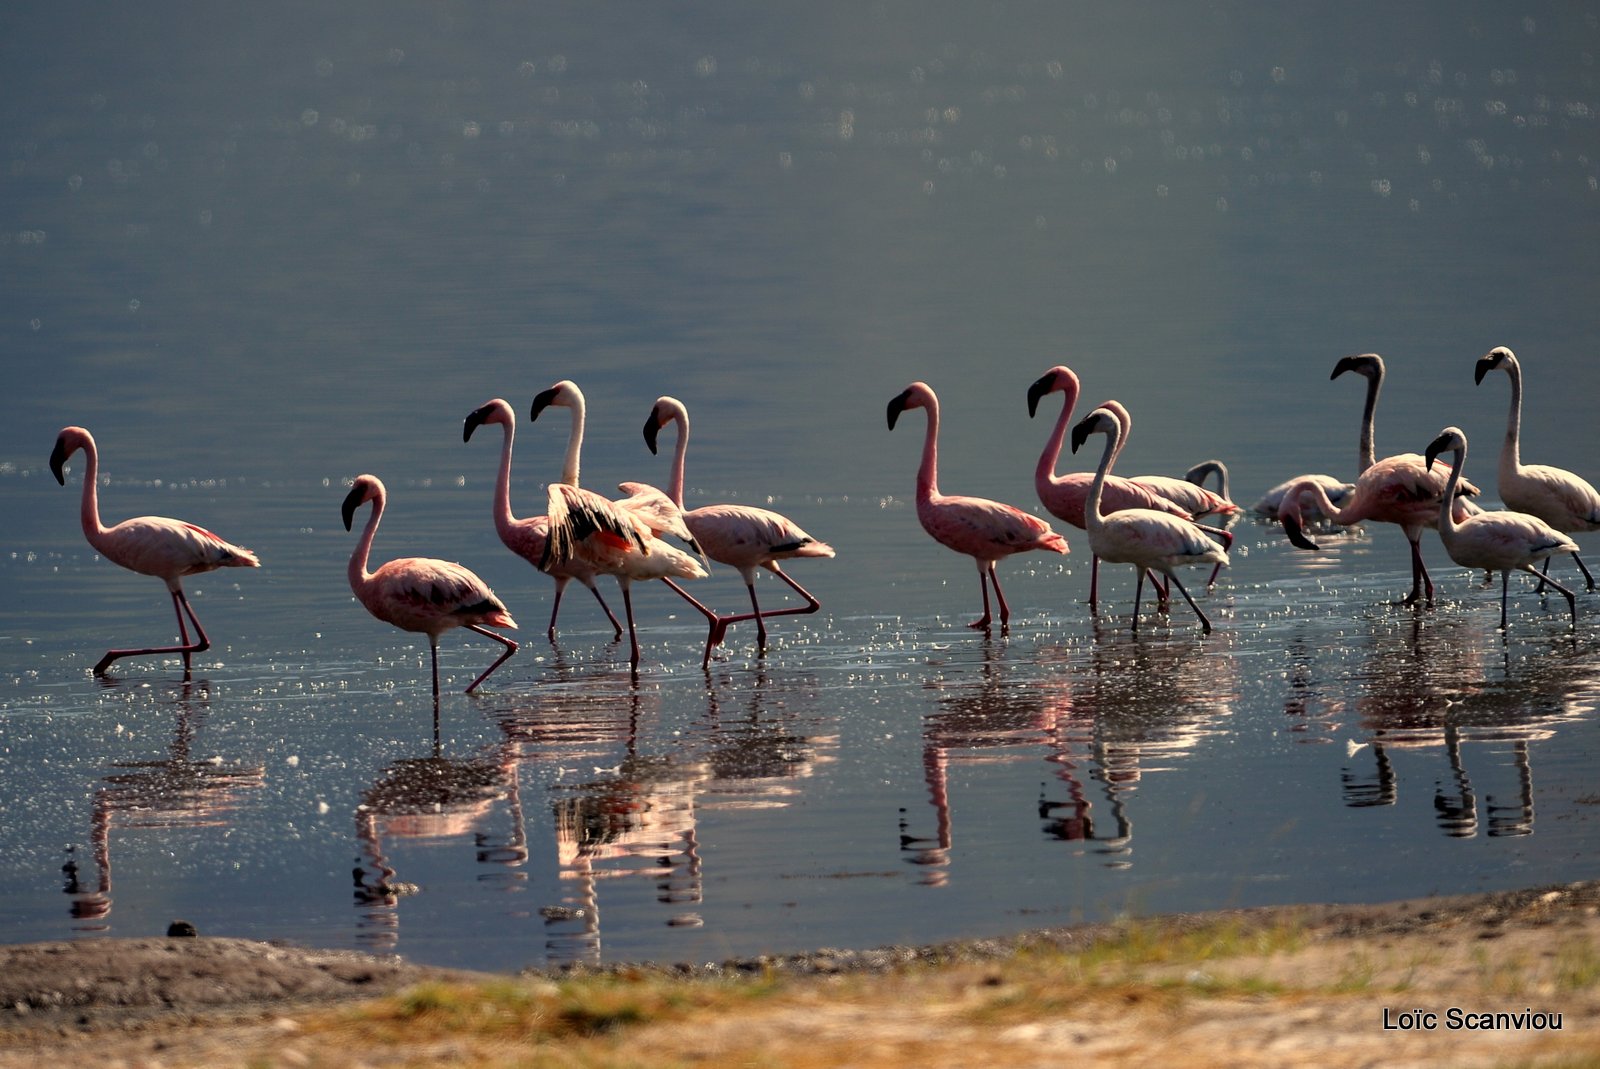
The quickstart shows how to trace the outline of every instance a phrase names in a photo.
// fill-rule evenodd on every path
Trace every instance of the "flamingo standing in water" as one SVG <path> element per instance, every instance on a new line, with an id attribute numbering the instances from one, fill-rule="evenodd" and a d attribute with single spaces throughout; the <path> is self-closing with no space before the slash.
<path id="1" fill-rule="evenodd" d="M 988 631 L 991 621 L 988 587 L 992 584 L 1003 630 L 1008 622 L 1010 612 L 997 577 L 996 564 L 1001 558 L 1017 553 L 1035 550 L 1069 553 L 1067 541 L 1043 521 L 1012 506 L 984 498 L 942 495 L 937 487 L 937 440 L 939 425 L 939 408 L 936 394 L 925 382 L 914 382 L 887 403 L 887 424 L 892 431 L 900 415 L 907 409 L 924 408 L 927 414 L 927 428 L 916 484 L 917 515 L 924 529 L 938 542 L 957 552 L 972 556 L 978 565 L 983 602 L 983 616 L 967 626 Z"/>
<path id="2" fill-rule="evenodd" d="M 1589 532 L 1600 530 L 1600 494 L 1594 486 L 1571 471 L 1546 465 L 1523 465 L 1520 460 L 1520 436 L 1522 381 L 1519 361 L 1509 348 L 1500 345 L 1476 361 L 1474 375 L 1476 384 L 1480 384 L 1488 373 L 1495 370 L 1504 371 L 1512 382 L 1507 428 L 1499 459 L 1498 492 L 1507 507 L 1539 518 L 1557 530 L 1564 532 Z M 1585 578 L 1588 590 L 1595 590 L 1595 579 L 1574 547 L 1570 552 Z M 1545 557 L 1544 573 L 1547 577 L 1549 560 Z"/>
<path id="3" fill-rule="evenodd" d="M 1027 392 L 1030 419 L 1036 415 L 1039 402 L 1049 394 L 1059 392 L 1065 394 L 1063 407 L 1036 465 L 1035 488 L 1041 502 L 1051 514 L 1080 529 L 1087 529 L 1086 506 L 1094 476 L 1087 471 L 1056 475 L 1055 470 L 1080 391 L 1080 381 L 1071 369 L 1058 365 L 1032 383 Z M 1188 512 L 1147 488 L 1120 477 L 1110 477 L 1104 486 L 1102 507 L 1109 513 L 1129 508 L 1151 509 L 1189 518 Z M 1092 611 L 1098 607 L 1099 555 L 1092 555 L 1088 605 Z"/>
<path id="4" fill-rule="evenodd" d="M 534 420 L 550 406 L 566 407 L 573 411 L 573 429 L 569 437 L 566 465 L 572 481 L 549 484 L 549 533 L 541 568 L 562 567 L 574 561 L 597 572 L 614 576 L 622 592 L 630 641 L 630 667 L 636 676 L 641 655 L 631 604 L 631 585 L 633 581 L 660 579 L 706 618 L 716 639 L 719 616 L 672 581 L 705 577 L 708 573 L 695 558 L 672 547 L 656 536 L 672 534 L 700 550 L 677 505 L 662 491 L 646 484 L 630 482 L 618 486 L 629 497 L 615 502 L 578 486 L 579 461 L 586 417 L 586 402 L 582 391 L 571 380 L 563 380 L 535 396 L 529 418 Z"/>
<path id="5" fill-rule="evenodd" d="M 548 517 L 543 515 L 525 518 L 514 517 L 510 504 L 510 476 L 516 416 L 508 402 L 496 397 L 469 414 L 464 422 L 463 441 L 469 441 L 475 430 L 486 423 L 503 425 L 504 433 L 494 507 L 494 521 L 497 533 L 507 548 L 536 566 L 543 556 L 548 529 Z M 595 585 L 595 571 L 576 561 L 570 561 L 549 572 L 555 583 L 555 596 L 547 632 L 550 641 L 555 641 L 557 617 L 563 593 L 570 581 L 576 579 L 592 592 L 614 628 L 616 638 L 621 639 L 622 627 Z M 577 474 L 577 456 L 569 441 L 568 468 L 561 481 L 576 484 Z"/>
<path id="6" fill-rule="evenodd" d="M 347 565 L 349 583 L 358 600 L 376 618 L 409 632 L 424 633 L 429 637 L 434 701 L 439 697 L 437 656 L 439 636 L 458 626 L 492 639 L 505 647 L 504 652 L 465 689 L 471 694 L 496 668 L 515 653 L 519 644 L 487 628 L 517 626 L 504 605 L 479 577 L 459 564 L 428 558 L 399 558 L 383 564 L 375 573 L 367 570 L 369 552 L 386 503 L 386 490 L 380 478 L 366 473 L 356 479 L 340 508 L 345 527 L 350 531 L 356 509 L 371 501 L 371 514 Z"/>
<path id="7" fill-rule="evenodd" d="M 1101 433 L 1108 439 L 1094 478 L 1086 508 L 1087 531 L 1093 551 L 1108 562 L 1134 564 L 1138 572 L 1132 630 L 1138 630 L 1140 599 L 1147 569 L 1161 572 L 1176 586 L 1197 614 L 1204 633 L 1212 632 L 1212 624 L 1175 574 L 1175 567 L 1202 563 L 1227 564 L 1227 553 L 1201 527 L 1188 520 L 1150 509 L 1125 509 L 1106 515 L 1101 506 L 1104 488 L 1120 444 L 1122 429 L 1118 414 L 1101 406 L 1073 427 L 1070 445 L 1076 454 L 1090 434 Z"/>
<path id="8" fill-rule="evenodd" d="M 97 501 L 98 457 L 95 440 L 87 429 L 70 425 L 60 431 L 48 463 L 59 484 L 65 486 L 64 463 L 80 449 L 86 457 L 80 516 L 86 540 L 100 555 L 128 569 L 163 580 L 170 593 L 177 618 L 180 644 L 175 646 L 107 651 L 92 670 L 101 676 L 114 661 L 128 656 L 181 653 L 186 680 L 191 672 L 191 655 L 208 650 L 211 642 L 182 590 L 181 578 L 223 567 L 259 567 L 259 560 L 251 551 L 231 544 L 203 528 L 178 520 L 154 516 L 133 517 L 107 529 L 100 520 Z M 196 639 L 191 643 L 184 616 L 194 628 Z"/>
<path id="9" fill-rule="evenodd" d="M 1451 559 L 1466 567 L 1502 573 L 1502 610 L 1499 629 L 1507 630 L 1507 602 L 1510 570 L 1528 572 L 1556 589 L 1567 599 L 1574 629 L 1576 621 L 1575 593 L 1534 568 L 1535 562 L 1546 562 L 1553 553 L 1576 552 L 1576 543 L 1538 516 L 1516 511 L 1480 512 L 1457 524 L 1450 506 L 1467 454 L 1467 437 L 1456 427 L 1447 427 L 1428 445 L 1425 456 L 1430 467 L 1437 456 L 1447 450 L 1455 454 L 1445 496 L 1440 500 L 1438 526 L 1440 537 Z"/>
<path id="10" fill-rule="evenodd" d="M 708 636 L 703 665 L 708 663 L 712 647 L 730 624 L 754 618 L 758 629 L 758 648 L 765 651 L 767 636 L 765 619 L 775 616 L 816 613 L 821 603 L 782 570 L 779 561 L 802 557 L 835 557 L 835 551 L 829 545 L 813 538 L 787 517 L 767 509 L 733 504 L 712 504 L 683 513 L 683 519 L 697 543 L 711 559 L 738 570 L 747 587 L 753 612 L 720 618 L 715 621 Z M 657 452 L 659 431 L 670 423 L 677 425 L 677 438 L 667 494 L 682 509 L 689 422 L 686 406 L 674 397 L 658 397 L 642 432 L 652 455 Z M 757 568 L 765 568 L 799 594 L 807 603 L 803 606 L 762 612 L 754 586 Z"/>

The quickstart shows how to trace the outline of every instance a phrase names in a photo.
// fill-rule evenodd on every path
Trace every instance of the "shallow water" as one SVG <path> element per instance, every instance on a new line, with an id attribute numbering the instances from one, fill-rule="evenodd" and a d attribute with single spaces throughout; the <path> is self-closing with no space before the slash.
<path id="1" fill-rule="evenodd" d="M 1327 374 L 1341 355 L 1376 349 L 1390 362 L 1378 419 L 1379 451 L 1419 450 L 1448 422 L 1472 438 L 1468 470 L 1490 498 L 1507 395 L 1498 375 L 1474 387 L 1470 364 L 1493 344 L 1512 344 L 1528 371 L 1524 456 L 1598 475 L 1589 345 L 1597 330 L 1595 17 L 1591 9 L 1437 5 L 1378 26 L 1316 26 L 1228 6 L 1182 17 L 1137 5 L 1098 15 L 831 4 L 793 16 L 342 5 L 337 15 L 239 13 L 226 34 L 157 5 L 139 23 L 57 7 L 8 11 L 0 46 L 19 93 L 4 105 L 6 420 L 0 420 L 0 577 L 10 605 L 0 642 L 0 939 L 149 934 L 181 915 L 206 932 L 398 951 L 422 961 L 501 968 L 580 960 L 685 959 L 974 935 L 1131 912 L 1316 900 L 1366 900 L 1595 877 L 1596 599 L 1581 597 L 1578 623 L 1515 583 L 1510 633 L 1496 633 L 1498 596 L 1424 540 L 1441 596 L 1429 612 L 1390 606 L 1409 581 L 1401 534 L 1378 526 L 1303 554 L 1272 528 L 1240 523 L 1232 567 L 1202 602 L 1219 629 L 1202 639 L 1183 603 L 1130 635 L 1130 570 L 1109 568 L 1099 618 L 1086 614 L 1087 548 L 1001 565 L 1014 616 L 1007 634 L 975 635 L 976 574 L 920 532 L 912 504 L 922 416 L 885 430 L 884 404 L 913 378 L 931 382 L 944 402 L 940 485 L 1037 509 L 1031 474 L 1059 400 L 1027 419 L 1026 386 L 1053 363 L 1072 365 L 1090 402 L 1119 396 L 1139 420 L 1124 466 L 1176 474 L 1209 455 L 1228 461 L 1241 503 L 1295 471 L 1353 472 L 1361 390 Z M 788 570 L 824 602 L 820 615 L 777 618 L 765 658 L 745 624 L 702 673 L 699 618 L 664 590 L 636 591 L 646 658 L 637 685 L 588 593 L 572 588 L 554 648 L 542 638 L 552 586 L 499 545 L 488 516 L 499 439 L 459 434 L 466 413 L 496 395 L 518 410 L 514 506 L 535 513 L 567 439 L 563 411 L 526 421 L 533 393 L 568 376 L 588 392 L 585 485 L 668 477 L 638 432 L 657 394 L 679 395 L 694 416 L 687 504 L 733 499 L 780 509 L 839 552 Z M 426 643 L 373 622 L 349 596 L 339 501 L 360 471 L 382 475 L 391 497 L 373 556 L 438 555 L 468 563 L 518 615 L 524 648 L 472 698 L 459 692 L 494 655 L 481 639 L 445 638 L 437 726 L 428 692 Z M 257 550 L 265 566 L 191 578 L 185 586 L 215 643 L 184 685 L 177 661 L 130 660 L 104 685 L 88 671 L 106 647 L 168 640 L 171 606 L 158 585 L 96 558 L 77 529 L 78 461 L 63 490 L 44 465 L 57 430 L 75 422 L 97 433 L 103 515 L 176 514 Z M 737 576 L 720 568 L 699 595 L 728 613 L 746 608 Z"/>

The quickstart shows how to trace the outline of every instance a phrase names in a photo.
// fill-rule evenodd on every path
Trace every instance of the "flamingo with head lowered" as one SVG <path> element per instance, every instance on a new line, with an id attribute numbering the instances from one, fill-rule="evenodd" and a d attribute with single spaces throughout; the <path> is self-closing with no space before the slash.
<path id="1" fill-rule="evenodd" d="M 437 658 L 439 636 L 458 626 L 494 640 L 504 646 L 504 652 L 465 689 L 469 694 L 518 649 L 518 644 L 488 628 L 518 626 L 502 602 L 480 578 L 461 565 L 432 558 L 404 557 L 386 562 L 374 572 L 367 571 L 369 553 L 386 503 L 386 490 L 380 478 L 370 474 L 359 475 L 342 503 L 341 513 L 346 530 L 352 529 L 354 513 L 362 504 L 372 503 L 371 514 L 348 563 L 348 577 L 352 592 L 373 617 L 409 632 L 427 634 L 430 645 L 433 696 L 437 704 L 439 693 Z"/>
<path id="2" fill-rule="evenodd" d="M 1508 374 L 1511 388 L 1507 428 L 1499 459 L 1498 492 L 1507 507 L 1539 518 L 1557 530 L 1564 532 L 1589 532 L 1600 530 L 1600 494 L 1594 486 L 1571 471 L 1547 465 L 1522 465 L 1520 458 L 1520 436 L 1522 385 L 1520 365 L 1512 350 L 1500 345 L 1479 359 L 1474 370 L 1475 383 L 1480 384 L 1489 372 L 1498 370 Z M 1596 589 L 1594 577 L 1581 559 L 1575 546 L 1570 552 L 1585 578 L 1588 591 Z M 1548 556 L 1545 560 L 1544 573 L 1548 574 Z"/>
<path id="3" fill-rule="evenodd" d="M 703 665 L 709 662 L 710 652 L 729 624 L 753 618 L 757 625 L 759 649 L 765 651 L 767 638 L 765 620 L 775 616 L 816 613 L 821 603 L 782 570 L 779 561 L 804 557 L 834 557 L 835 551 L 827 544 L 812 537 L 787 517 L 767 509 L 733 504 L 712 504 L 683 513 L 683 519 L 695 541 L 711 559 L 737 569 L 746 584 L 753 612 L 716 619 L 708 636 Z M 658 397 L 642 431 L 650 453 L 656 454 L 660 429 L 676 423 L 677 438 L 667 494 L 682 509 L 686 452 L 689 435 L 689 420 L 685 405 L 674 397 Z M 754 584 L 757 568 L 765 568 L 804 598 L 806 605 L 763 612 L 757 598 Z"/>
<path id="4" fill-rule="evenodd" d="M 1132 630 L 1138 630 L 1140 599 L 1147 569 L 1162 572 L 1179 589 L 1199 618 L 1204 634 L 1212 632 L 1212 624 L 1175 574 L 1176 567 L 1206 563 L 1227 564 L 1227 552 L 1192 521 L 1149 509 L 1127 509 L 1108 514 L 1102 511 L 1103 491 L 1119 447 L 1122 428 L 1118 414 L 1101 406 L 1072 428 L 1071 449 L 1076 453 L 1093 433 L 1101 433 L 1108 439 L 1092 485 L 1086 510 L 1087 530 L 1092 550 L 1107 562 L 1134 564 L 1138 572 Z"/>
<path id="5" fill-rule="evenodd" d="M 1479 512 L 1457 524 L 1448 503 L 1454 499 L 1448 491 L 1439 504 L 1438 534 L 1452 560 L 1466 567 L 1501 572 L 1502 584 L 1500 631 L 1506 630 L 1509 575 L 1512 570 L 1526 571 L 1563 594 L 1569 605 L 1573 628 L 1577 622 L 1575 593 L 1535 569 L 1533 565 L 1557 553 L 1576 552 L 1576 543 L 1539 517 L 1517 511 Z M 1449 476 L 1449 491 L 1456 489 L 1467 454 L 1467 436 L 1456 427 L 1447 427 L 1428 445 L 1425 456 L 1429 466 L 1442 452 L 1454 452 L 1454 463 Z"/>
<path id="6" fill-rule="evenodd" d="M 985 498 L 942 495 L 937 484 L 937 442 L 939 426 L 939 403 L 934 391 L 925 382 L 914 382 L 887 403 L 888 429 L 893 430 L 902 412 L 919 407 L 927 413 L 927 425 L 916 485 L 917 515 L 925 531 L 937 541 L 956 552 L 972 556 L 978 567 L 984 615 L 967 626 L 988 631 L 991 621 L 989 586 L 993 587 L 1002 629 L 1007 625 L 1010 613 L 997 577 L 996 562 L 1016 553 L 1038 550 L 1065 554 L 1070 551 L 1066 540 L 1043 521 L 1015 507 Z"/>
<path id="7" fill-rule="evenodd" d="M 73 425 L 60 430 L 48 464 L 60 484 L 65 485 L 64 464 L 80 449 L 86 457 L 80 513 L 81 523 L 87 541 L 100 555 L 130 570 L 164 580 L 172 599 L 179 627 L 179 646 L 110 650 L 94 665 L 94 673 L 101 676 L 115 660 L 130 656 L 181 653 L 186 679 L 191 671 L 191 655 L 209 650 L 211 642 L 182 590 L 182 578 L 224 567 L 260 567 L 256 554 L 226 541 L 203 528 L 178 520 L 154 516 L 133 517 L 107 529 L 100 520 L 97 501 L 98 457 L 95 440 L 88 430 Z M 184 616 L 196 631 L 191 643 Z"/>
<path id="8" fill-rule="evenodd" d="M 463 431 L 463 441 L 469 441 L 477 427 L 487 424 L 501 424 L 504 430 L 493 517 L 497 533 L 507 548 L 536 566 L 544 554 L 549 522 L 546 515 L 518 518 L 513 515 L 510 503 L 510 476 L 516 417 L 508 402 L 496 397 L 466 416 Z M 576 579 L 591 591 L 614 628 L 616 638 L 621 638 L 622 628 L 595 584 L 595 572 L 578 561 L 570 561 L 549 572 L 555 583 L 555 595 L 547 633 L 549 640 L 554 642 L 556 633 L 556 621 L 564 591 L 571 580 Z M 568 468 L 561 481 L 576 484 L 577 474 L 577 453 L 571 449 L 569 441 Z"/>

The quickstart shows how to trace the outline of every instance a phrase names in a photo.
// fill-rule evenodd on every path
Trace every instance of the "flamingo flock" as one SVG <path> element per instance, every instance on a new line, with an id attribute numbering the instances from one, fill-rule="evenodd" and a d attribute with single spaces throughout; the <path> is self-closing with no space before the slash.
<path id="1" fill-rule="evenodd" d="M 767 652 L 769 620 L 819 611 L 822 603 L 784 570 L 783 561 L 834 557 L 835 549 L 778 512 L 744 505 L 712 504 L 684 511 L 684 468 L 691 426 L 686 405 L 670 395 L 657 398 L 644 425 L 645 444 L 654 455 L 662 429 L 676 430 L 667 491 L 642 482 L 622 482 L 614 499 L 578 485 L 587 403 L 576 383 L 563 379 L 534 397 L 529 419 L 560 406 L 572 415 L 560 477 L 547 484 L 544 515 L 516 517 L 509 490 L 516 421 L 512 404 L 496 397 L 466 414 L 463 441 L 488 424 L 503 428 L 491 520 L 505 547 L 550 577 L 555 587 L 546 638 L 555 643 L 562 593 L 574 579 L 590 590 L 619 640 L 624 629 L 596 582 L 609 575 L 621 591 L 634 676 L 642 659 L 631 594 L 634 582 L 659 580 L 706 620 L 703 667 L 734 624 L 755 621 L 758 651 Z M 1570 470 L 1521 462 L 1522 371 L 1515 355 L 1501 345 L 1476 361 L 1475 382 L 1501 370 L 1511 382 L 1507 430 L 1499 457 L 1498 490 L 1506 509 L 1487 512 L 1472 501 L 1479 491 L 1463 474 L 1469 446 L 1462 430 L 1446 426 L 1421 453 L 1377 455 L 1374 417 L 1385 372 L 1383 358 L 1371 353 L 1339 359 L 1330 378 L 1353 372 L 1367 380 L 1354 479 L 1325 474 L 1293 475 L 1268 491 L 1251 509 L 1263 522 L 1278 521 L 1292 546 L 1316 551 L 1309 527 L 1379 522 L 1399 525 L 1411 549 L 1412 585 L 1401 604 L 1431 605 L 1435 590 L 1421 551 L 1421 531 L 1433 527 L 1454 563 L 1502 577 L 1500 630 L 1506 630 L 1510 572 L 1526 572 L 1567 599 L 1572 627 L 1576 627 L 1576 594 L 1549 575 L 1550 557 L 1570 553 L 1592 592 L 1595 581 L 1570 534 L 1600 530 L 1600 491 Z M 1092 563 L 1087 605 L 1098 612 L 1098 563 L 1133 564 L 1137 576 L 1131 627 L 1137 633 L 1146 578 L 1165 612 L 1169 585 L 1176 585 L 1208 635 L 1214 624 L 1178 576 L 1184 566 L 1211 565 L 1208 589 L 1229 559 L 1229 524 L 1242 510 L 1229 497 L 1228 470 L 1220 460 L 1202 461 L 1179 478 L 1112 474 L 1133 425 L 1128 407 L 1110 398 L 1073 423 L 1082 383 L 1071 369 L 1058 364 L 1031 383 L 1024 394 L 1030 418 L 1049 394 L 1064 400 L 1035 468 L 1035 490 L 1045 512 L 1086 533 Z M 403 557 L 369 570 L 368 558 L 388 497 L 376 474 L 356 476 L 340 508 L 347 531 L 360 507 L 372 508 L 348 562 L 348 583 L 356 599 L 375 619 L 429 638 L 434 700 L 439 696 L 438 643 L 443 633 L 460 627 L 501 645 L 499 656 L 465 688 L 471 694 L 520 648 L 497 630 L 517 627 L 506 605 L 476 574 L 459 564 L 429 557 Z M 63 486 L 68 459 L 85 455 L 80 515 L 86 541 L 107 560 L 166 583 L 177 620 L 178 644 L 108 650 L 93 667 L 96 676 L 126 657 L 179 654 L 188 679 L 192 658 L 211 644 L 182 587 L 182 578 L 225 567 L 260 567 L 257 555 L 191 523 L 152 515 L 106 527 L 98 515 L 98 446 L 88 430 L 72 425 L 59 431 L 49 465 Z M 999 562 L 1018 553 L 1069 553 L 1068 539 L 1030 511 L 989 498 L 943 494 L 938 485 L 939 400 L 931 386 L 918 380 L 891 397 L 885 410 L 891 432 L 906 412 L 921 408 L 926 418 L 915 484 L 916 515 L 924 531 L 941 545 L 972 559 L 978 572 L 982 613 L 968 627 L 1006 630 L 1011 613 L 998 576 Z M 720 615 L 678 584 L 706 577 L 712 561 L 737 571 L 746 586 L 751 611 Z M 1057 473 L 1065 443 L 1075 455 L 1096 433 L 1107 439 L 1095 470 Z M 763 569 L 788 586 L 801 603 L 762 608 L 754 579 Z"/>

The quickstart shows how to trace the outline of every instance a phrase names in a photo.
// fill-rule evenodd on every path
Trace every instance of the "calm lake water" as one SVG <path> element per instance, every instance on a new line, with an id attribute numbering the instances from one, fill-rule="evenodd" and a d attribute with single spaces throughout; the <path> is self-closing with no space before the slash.
<path id="1" fill-rule="evenodd" d="M 1403 537 L 1379 525 L 1301 553 L 1273 527 L 1239 523 L 1233 564 L 1203 603 L 1219 628 L 1202 639 L 1184 606 L 1130 634 L 1131 569 L 1108 568 L 1098 618 L 1086 613 L 1088 540 L 1071 529 L 1072 556 L 1015 558 L 1000 568 L 1015 618 L 988 639 L 961 626 L 979 612 L 975 570 L 922 533 L 912 506 L 922 415 L 885 430 L 885 403 L 916 378 L 942 394 L 941 485 L 1039 511 L 1031 474 L 1060 401 L 1027 418 L 1027 385 L 1058 362 L 1083 377 L 1083 402 L 1119 397 L 1139 422 L 1118 470 L 1174 474 L 1209 456 L 1227 461 L 1242 504 L 1297 471 L 1354 475 L 1361 388 L 1328 374 L 1342 355 L 1376 350 L 1390 366 L 1377 423 L 1379 452 L 1419 451 L 1448 423 L 1473 441 L 1467 469 L 1492 503 L 1507 384 L 1471 381 L 1473 361 L 1497 343 L 1516 348 L 1528 378 L 1522 456 L 1600 478 L 1594 343 L 1600 335 L 1600 4 L 1341 5 L 1338 10 L 819 3 L 802 10 L 441 4 L 270 5 L 222 13 L 160 3 L 119 10 L 67 2 L 1 11 L 0 334 L 7 373 L 0 438 L 0 941 L 154 934 L 181 916 L 208 933 L 394 951 L 421 961 L 489 968 L 638 959 L 680 960 L 969 936 L 1134 913 L 1304 901 L 1362 901 L 1599 877 L 1600 597 L 1580 596 L 1578 621 L 1516 584 L 1509 635 L 1497 633 L 1498 592 L 1423 542 L 1441 596 L 1428 612 L 1390 606 L 1410 578 Z M 639 433 L 657 395 L 681 397 L 694 417 L 687 504 L 732 500 L 778 508 L 839 552 L 788 570 L 824 602 L 821 614 L 776 619 L 765 658 L 745 624 L 702 672 L 703 625 L 668 590 L 635 590 L 645 656 L 637 684 L 591 597 L 574 587 L 554 647 L 543 639 L 553 587 L 498 542 L 489 516 L 499 436 L 460 437 L 466 414 L 499 395 L 519 413 L 513 506 L 537 514 L 566 442 L 565 411 L 526 421 L 533 394 L 566 377 L 587 391 L 586 486 L 668 479 Z M 460 692 L 495 653 L 475 636 L 445 638 L 436 727 L 423 641 L 373 621 L 350 596 L 339 503 L 362 471 L 385 479 L 391 499 L 373 554 L 462 560 L 518 615 L 524 647 L 473 697 Z M 173 620 L 162 586 L 97 558 L 77 527 L 81 458 L 61 489 L 45 465 L 58 429 L 71 423 L 99 438 L 102 515 L 174 514 L 256 550 L 262 570 L 209 573 L 185 585 L 215 644 L 185 684 L 177 660 L 131 659 L 101 682 L 89 670 L 106 648 L 168 641 Z M 747 605 L 738 576 L 722 567 L 696 593 L 728 613 Z"/>

